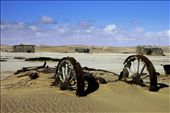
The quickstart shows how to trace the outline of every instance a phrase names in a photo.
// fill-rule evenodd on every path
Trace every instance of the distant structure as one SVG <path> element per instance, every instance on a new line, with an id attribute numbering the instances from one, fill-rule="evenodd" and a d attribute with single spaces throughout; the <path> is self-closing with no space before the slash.
<path id="1" fill-rule="evenodd" d="M 13 48 L 13 52 L 21 52 L 34 53 L 35 51 L 35 45 L 21 44 L 19 45 L 14 45 Z"/>
<path id="2" fill-rule="evenodd" d="M 76 47 L 75 52 L 80 53 L 90 53 L 90 49 L 86 48 L 77 48 Z"/>
<path id="3" fill-rule="evenodd" d="M 163 50 L 163 49 L 155 46 L 149 45 L 139 45 L 141 46 L 137 46 L 136 49 L 136 53 L 140 55 L 159 55 L 163 56 L 164 55 Z"/>

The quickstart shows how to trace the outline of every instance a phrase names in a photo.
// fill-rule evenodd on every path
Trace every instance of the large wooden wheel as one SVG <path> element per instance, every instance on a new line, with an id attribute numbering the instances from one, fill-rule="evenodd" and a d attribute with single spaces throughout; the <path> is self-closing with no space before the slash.
<path id="1" fill-rule="evenodd" d="M 55 80 L 56 84 L 63 90 L 70 89 L 75 89 L 76 91 L 76 95 L 81 96 L 83 96 L 84 91 L 85 83 L 83 76 L 83 72 L 81 67 L 79 63 L 77 62 L 76 61 L 73 57 L 65 57 L 61 59 L 58 64 L 56 69 Z"/>
<path id="2" fill-rule="evenodd" d="M 149 87 L 150 92 L 151 91 L 156 91 L 158 90 L 157 85 L 157 75 L 154 67 L 151 61 L 146 57 L 142 55 L 131 55 L 133 56 L 129 56 L 124 62 L 124 66 L 123 70 L 120 75 L 119 78 L 119 80 L 123 80 L 129 82 L 130 80 L 130 82 L 138 84 L 142 86 L 145 86 Z"/>

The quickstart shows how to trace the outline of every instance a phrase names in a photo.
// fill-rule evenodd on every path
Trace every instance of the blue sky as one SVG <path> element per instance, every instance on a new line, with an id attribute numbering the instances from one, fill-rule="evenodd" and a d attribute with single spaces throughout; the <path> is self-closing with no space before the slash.
<path id="1" fill-rule="evenodd" d="M 131 1 L 78 1 L 43 1 L 45 2 L 39 1 L 35 2 L 31 1 L 1 1 L 1 36 L 2 44 L 11 44 L 9 45 L 20 43 L 46 44 L 53 45 L 74 45 L 78 44 L 87 45 L 117 46 L 133 46 L 141 44 L 144 45 L 148 44 L 159 45 L 169 45 L 169 36 L 170 32 L 169 27 L 170 26 L 169 19 L 169 1 L 137 1 L 139 2 Z"/>

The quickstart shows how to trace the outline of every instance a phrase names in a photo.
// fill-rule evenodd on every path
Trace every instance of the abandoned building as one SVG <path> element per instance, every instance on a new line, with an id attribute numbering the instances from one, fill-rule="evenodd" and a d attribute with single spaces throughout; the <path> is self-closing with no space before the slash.
<path id="1" fill-rule="evenodd" d="M 86 48 L 77 48 L 76 47 L 75 52 L 80 53 L 90 53 L 90 49 Z"/>
<path id="2" fill-rule="evenodd" d="M 14 45 L 13 48 L 13 52 L 21 52 L 34 53 L 35 51 L 35 45 L 31 45 L 21 44 L 19 45 Z"/>
<path id="3" fill-rule="evenodd" d="M 162 55 L 160 56 L 164 55 L 163 50 L 164 49 L 154 46 L 149 45 L 146 45 L 142 46 L 137 46 L 136 51 L 137 54 L 142 55 Z"/>

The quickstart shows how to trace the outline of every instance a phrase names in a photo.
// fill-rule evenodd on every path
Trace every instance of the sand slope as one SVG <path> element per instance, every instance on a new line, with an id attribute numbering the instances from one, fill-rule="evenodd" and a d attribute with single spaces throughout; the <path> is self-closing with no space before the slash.
<path id="1" fill-rule="evenodd" d="M 152 112 L 157 112 L 166 113 L 170 112 L 170 94 L 169 96 L 170 88 L 166 87 L 160 89 L 159 92 L 150 92 L 145 88 L 135 85 L 128 84 L 121 81 L 115 82 L 117 78 L 113 73 L 97 71 L 95 72 L 90 72 L 97 76 L 101 76 L 108 80 L 113 81 L 106 84 L 100 84 L 99 89 L 96 91 L 84 97 L 79 97 L 75 96 L 75 91 L 61 91 L 58 87 L 50 86 L 54 79 L 50 79 L 54 74 L 46 74 L 40 73 L 40 77 L 35 80 L 30 80 L 28 76 L 18 78 L 16 74 L 1 81 L 1 113 L 56 113 L 75 112 L 73 113 L 79 112 L 83 113 L 84 112 L 95 112 L 93 113 L 102 112 L 147 112 L 145 113 Z M 169 85 L 170 81 L 170 77 L 159 77 L 159 82 Z"/>

